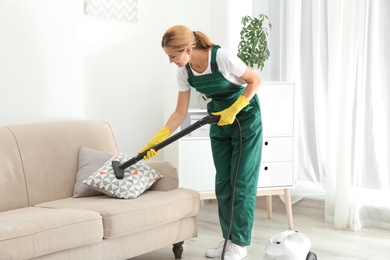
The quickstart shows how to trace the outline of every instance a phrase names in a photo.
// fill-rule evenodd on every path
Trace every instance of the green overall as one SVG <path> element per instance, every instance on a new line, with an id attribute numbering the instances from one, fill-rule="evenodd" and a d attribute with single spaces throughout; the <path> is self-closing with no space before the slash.
<path id="1" fill-rule="evenodd" d="M 262 146 L 262 122 L 259 101 L 256 94 L 250 101 L 250 104 L 238 113 L 236 117 L 241 125 L 242 137 L 242 152 L 235 189 L 233 215 L 233 220 L 229 239 L 234 243 L 241 246 L 249 245 L 251 241 L 251 235 L 254 217 L 254 213 L 261 156 Z M 236 120 L 232 125 L 220 126 L 214 124 L 210 126 L 210 135 L 211 145 L 214 163 L 216 169 L 215 188 L 218 204 L 218 213 L 224 239 L 227 233 L 230 214 L 230 206 L 233 184 L 233 179 L 238 159 L 240 142 L 238 126 Z M 208 113 L 218 112 L 232 105 L 245 90 L 244 86 L 235 85 L 226 79 L 219 71 L 216 59 L 216 54 L 219 47 L 217 45 L 213 47 L 211 54 L 211 67 L 212 73 L 198 76 L 194 75 L 188 63 L 186 66 L 188 74 L 188 83 L 199 92 L 204 94 L 213 100 L 207 104 Z"/>

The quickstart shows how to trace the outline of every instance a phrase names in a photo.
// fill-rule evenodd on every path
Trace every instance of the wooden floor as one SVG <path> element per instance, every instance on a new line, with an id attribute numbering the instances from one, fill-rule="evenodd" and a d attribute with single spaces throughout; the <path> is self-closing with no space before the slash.
<path id="1" fill-rule="evenodd" d="M 335 230 L 331 224 L 325 223 L 323 217 L 323 204 L 321 201 L 309 200 L 303 200 L 293 205 L 294 230 L 297 230 L 308 236 L 312 244 L 311 251 L 314 252 L 319 260 L 345 260 L 356 259 L 381 260 L 390 259 L 390 232 L 385 230 L 366 228 L 358 232 L 354 232 L 346 230 Z M 265 197 L 258 197 L 258 207 L 255 214 L 255 221 L 252 236 L 252 245 L 248 247 L 248 256 L 245 260 L 258 260 L 263 259 L 263 255 L 265 248 L 271 237 L 279 233 L 288 229 L 287 220 L 283 206 L 279 198 L 274 196 L 273 201 L 274 207 L 272 220 L 267 218 L 267 212 L 265 209 Z M 217 215 L 217 206 L 215 201 L 207 201 L 202 204 L 200 212 L 198 215 L 198 237 L 184 242 L 183 260 L 210 259 L 203 256 L 207 248 L 214 246 L 222 240 Z M 174 259 L 170 246 L 138 257 L 132 258 L 132 260 L 152 260 L 163 259 L 165 260 Z"/>

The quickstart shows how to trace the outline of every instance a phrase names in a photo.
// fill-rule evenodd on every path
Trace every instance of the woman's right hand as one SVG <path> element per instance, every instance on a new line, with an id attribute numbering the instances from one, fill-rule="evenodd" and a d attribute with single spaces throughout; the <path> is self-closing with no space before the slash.
<path id="1" fill-rule="evenodd" d="M 145 160 L 147 160 L 157 155 L 159 153 L 158 152 L 151 148 L 160 143 L 166 139 L 171 135 L 171 131 L 167 128 L 169 127 L 164 126 L 164 127 L 160 129 L 160 130 L 149 142 L 142 150 L 137 153 L 140 154 L 148 150 L 149 150 L 143 158 Z"/>

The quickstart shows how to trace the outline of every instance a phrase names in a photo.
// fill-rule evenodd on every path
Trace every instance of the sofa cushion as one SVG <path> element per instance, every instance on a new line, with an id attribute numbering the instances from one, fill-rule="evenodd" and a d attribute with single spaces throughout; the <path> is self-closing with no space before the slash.
<path id="1" fill-rule="evenodd" d="M 80 198 L 70 198 L 48 202 L 36 205 L 37 207 L 56 208 L 71 208 L 92 210 L 100 213 L 103 218 L 104 234 L 104 238 L 114 238 L 138 232 L 164 224 L 172 222 L 183 218 L 195 216 L 198 213 L 200 205 L 200 198 L 199 193 L 193 190 L 182 188 L 178 188 L 170 191 L 156 191 L 148 190 L 141 196 L 133 200 L 121 200 L 106 196 L 100 196 Z"/>
<path id="2" fill-rule="evenodd" d="M 153 190 L 166 191 L 174 189 L 179 187 L 179 180 L 177 170 L 170 162 L 166 161 L 146 161 L 145 163 L 147 164 L 161 173 L 164 177 L 158 181 L 154 184 L 152 186 L 149 190 Z"/>
<path id="3" fill-rule="evenodd" d="M 107 161 L 114 155 L 108 152 L 103 151 L 99 151 L 82 146 L 79 151 L 78 162 L 78 170 L 76 178 L 76 181 L 74 189 L 74 193 L 73 197 L 78 198 L 83 197 L 103 195 L 105 194 L 91 188 L 87 185 L 82 182 L 93 174 L 97 170 Z"/>
<path id="4" fill-rule="evenodd" d="M 103 230 L 101 217 L 98 213 L 86 210 L 74 209 L 52 209 L 33 207 L 27 207 L 0 213 L 0 259 L 29 259 L 56 252 L 101 242 L 103 235 Z"/>
<path id="5" fill-rule="evenodd" d="M 113 197 L 127 199 L 133 199 L 139 197 L 146 190 L 150 188 L 155 182 L 163 177 L 160 173 L 148 165 L 141 162 L 132 165 L 124 170 L 124 179 L 117 179 L 113 170 L 112 161 L 119 161 L 120 163 L 124 163 L 132 158 L 122 153 L 117 153 L 93 174 L 83 181 L 83 183 L 94 189 Z"/>

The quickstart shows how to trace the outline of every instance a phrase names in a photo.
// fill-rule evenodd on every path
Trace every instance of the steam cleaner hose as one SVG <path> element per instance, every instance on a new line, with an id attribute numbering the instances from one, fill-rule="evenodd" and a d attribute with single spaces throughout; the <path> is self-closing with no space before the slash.
<path id="1" fill-rule="evenodd" d="M 237 122 L 238 131 L 239 135 L 239 152 L 237 158 L 237 162 L 233 179 L 232 188 L 232 192 L 230 204 L 230 210 L 229 215 L 228 228 L 225 239 L 222 251 L 221 260 L 224 260 L 224 257 L 228 240 L 231 232 L 231 228 L 233 220 L 234 206 L 234 200 L 236 184 L 239 167 L 241 158 L 242 150 L 242 135 L 241 126 L 239 121 L 236 117 L 235 121 Z"/>

